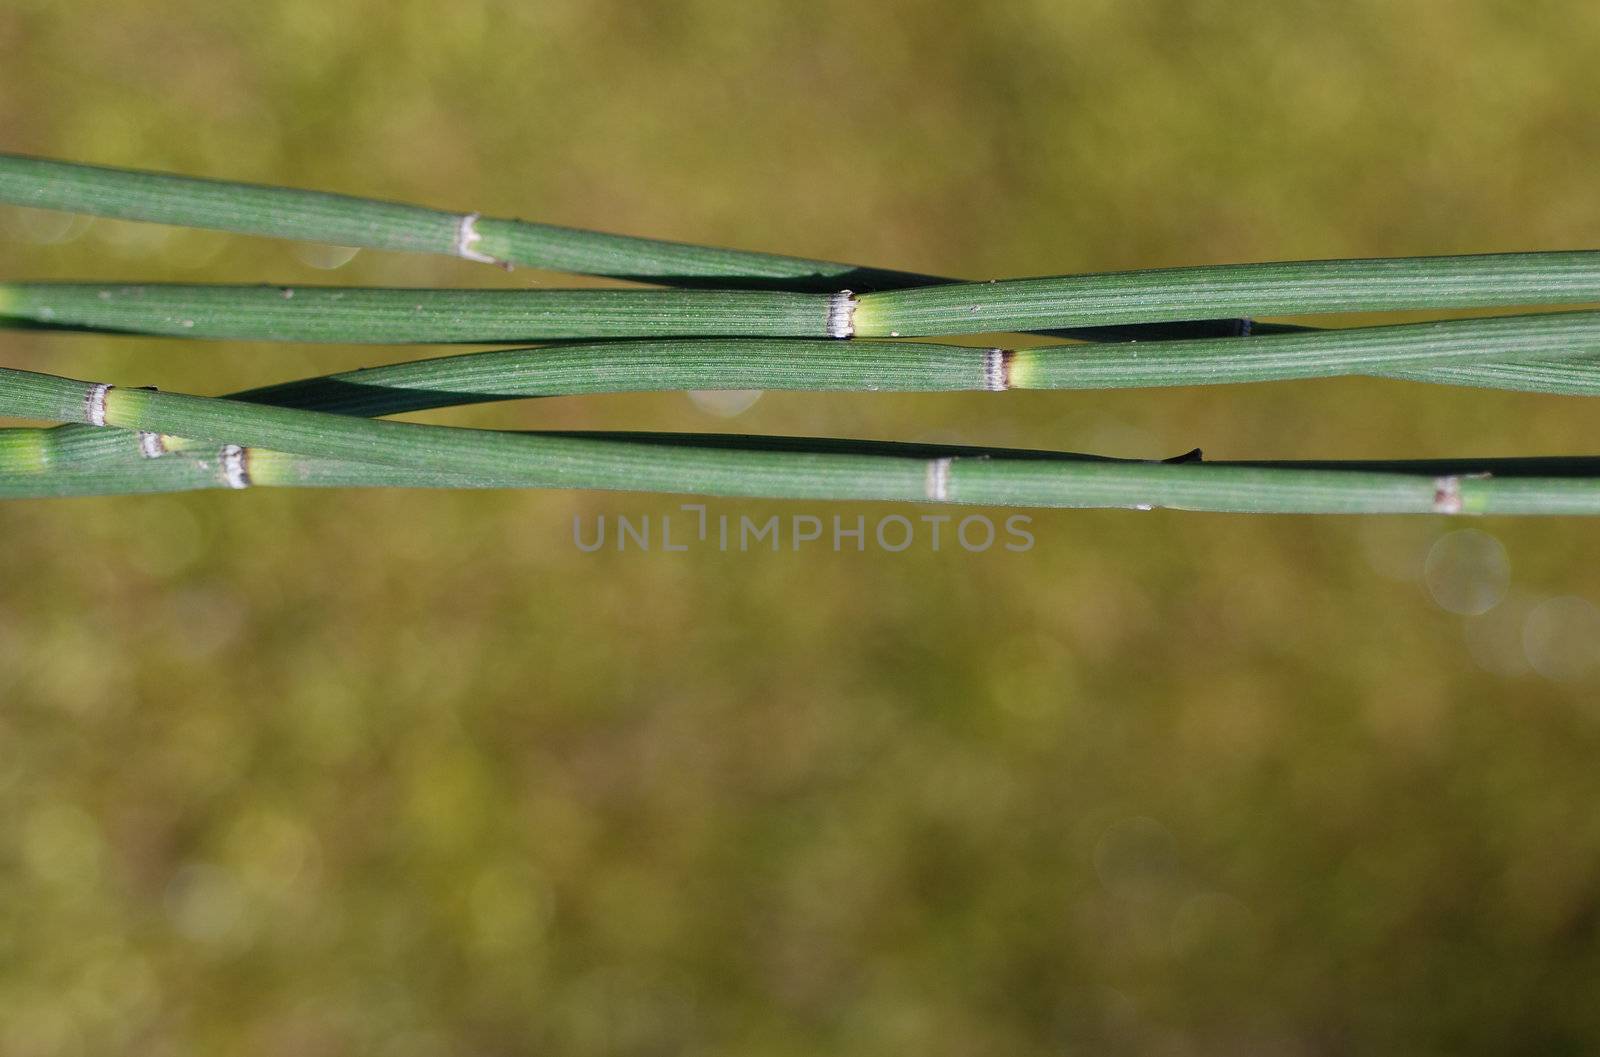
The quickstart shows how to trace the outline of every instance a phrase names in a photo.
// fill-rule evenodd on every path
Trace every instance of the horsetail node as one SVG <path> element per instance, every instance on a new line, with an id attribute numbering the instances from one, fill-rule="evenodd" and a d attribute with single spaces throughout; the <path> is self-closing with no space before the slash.
<path id="1" fill-rule="evenodd" d="M 1451 475 L 1439 477 L 1435 483 L 1435 490 L 1434 511 L 1442 514 L 1459 514 L 1462 510 L 1461 477 Z"/>
<path id="2" fill-rule="evenodd" d="M 108 391 L 112 388 L 109 384 L 94 384 L 88 389 L 85 399 L 85 421 L 90 425 L 98 427 L 106 426 L 106 407 Z"/>
<path id="3" fill-rule="evenodd" d="M 952 461 L 951 457 L 941 457 L 929 461 L 927 468 L 926 483 L 926 499 L 937 502 L 944 502 L 948 500 L 950 475 Z"/>
<path id="4" fill-rule="evenodd" d="M 496 264 L 500 263 L 494 258 L 480 252 L 474 248 L 482 238 L 476 228 L 476 224 L 480 217 L 479 213 L 470 213 L 462 216 L 457 226 L 457 234 L 454 246 L 455 255 L 461 258 L 482 263 Z"/>
<path id="5" fill-rule="evenodd" d="M 247 449 L 235 444 L 227 444 L 221 450 L 220 455 L 225 483 L 232 489 L 246 489 L 251 483 Z"/>
<path id="6" fill-rule="evenodd" d="M 827 331 L 829 337 L 837 339 L 849 339 L 855 335 L 854 316 L 857 303 L 852 291 L 844 290 L 835 294 L 829 299 L 828 308 Z"/>
<path id="7" fill-rule="evenodd" d="M 1004 391 L 1010 387 L 1009 368 L 1013 351 L 1000 348 L 990 348 L 983 351 L 983 388 L 988 391 Z"/>

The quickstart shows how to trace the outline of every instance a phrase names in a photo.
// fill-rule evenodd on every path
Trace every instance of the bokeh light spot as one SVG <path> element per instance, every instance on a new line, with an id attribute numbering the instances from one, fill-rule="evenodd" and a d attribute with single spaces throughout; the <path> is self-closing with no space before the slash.
<path id="1" fill-rule="evenodd" d="M 1465 529 L 1450 532 L 1440 537 L 1430 548 L 1424 564 L 1424 581 L 1435 602 L 1448 612 L 1469 616 L 1486 613 L 1503 599 L 1510 582 L 1510 563 L 1504 547 L 1496 537 L 1477 529 Z"/>

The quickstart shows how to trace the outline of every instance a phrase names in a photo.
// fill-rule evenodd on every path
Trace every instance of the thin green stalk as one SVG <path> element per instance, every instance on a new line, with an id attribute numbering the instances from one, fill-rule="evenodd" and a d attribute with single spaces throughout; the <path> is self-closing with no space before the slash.
<path id="1" fill-rule="evenodd" d="M 507 342 L 578 338 L 693 336 L 889 337 L 972 334 L 1176 320 L 1198 313 L 1267 314 L 1378 311 L 1449 307 L 1600 302 L 1600 251 L 1450 257 L 1220 266 L 942 286 L 862 295 L 742 291 L 547 290 L 435 290 L 193 285 L 112 285 L 81 283 L 15 283 L 0 285 L 0 317 L 36 325 L 211 338 L 368 343 Z"/>
<path id="2" fill-rule="evenodd" d="M 465 354 L 362 369 L 249 390 L 229 396 L 239 401 L 371 417 L 518 398 L 615 392 L 690 389 L 742 389 L 876 391 L 959 391 L 984 389 L 997 367 L 998 350 L 909 342 L 850 342 L 798 339 L 709 339 L 569 344 Z M 187 440 L 169 437 L 161 442 L 170 451 L 187 446 Z M 85 426 L 63 426 L 60 433 L 84 432 Z"/>
<path id="3" fill-rule="evenodd" d="M 913 336 L 1004 332 L 1055 327 L 1162 321 L 1196 315 L 1259 316 L 1600 302 L 1600 250 L 1466 256 L 1291 262 L 1194 267 L 965 284 L 878 292 L 859 296 L 853 320 L 855 334 L 864 337 Z"/>
<path id="4" fill-rule="evenodd" d="M 1582 357 L 1600 354 L 1600 311 L 1457 320 L 1221 340 L 1088 346 L 1076 345 L 1011 350 L 917 342 L 840 341 L 809 339 L 680 339 L 561 344 L 456 355 L 344 372 L 236 393 L 230 399 L 374 417 L 465 404 L 517 398 L 633 391 L 736 389 L 840 391 L 947 391 L 1087 389 L 1216 384 L 1367 374 L 1449 381 L 1473 371 L 1516 377 L 1523 371 L 1539 378 L 1566 366 L 1547 361 L 1525 364 L 1484 363 L 1515 357 Z M 1564 375 L 1575 388 L 1586 377 L 1591 388 L 1600 388 L 1600 363 L 1576 358 Z"/>
<path id="5" fill-rule="evenodd" d="M 225 285 L 50 283 L 0 283 L 0 318 L 57 328 L 241 340 L 395 344 L 467 342 L 512 343 L 553 339 L 706 335 L 830 337 L 832 296 L 819 294 L 747 291 L 378 289 L 304 286 L 286 287 Z"/>
<path id="6" fill-rule="evenodd" d="M 1025 389 L 1086 389 L 1205 385 L 1370 374 L 1438 381 L 1453 380 L 1475 371 L 1498 371 L 1506 377 L 1533 377 L 1522 365 L 1488 362 L 1547 358 L 1559 360 L 1600 354 L 1600 311 L 1583 311 L 1454 320 L 1208 341 L 1114 344 L 1023 349 L 1007 355 L 1007 387 Z M 1579 366 L 1571 374 L 1580 376 L 1586 370 Z"/>
<path id="7" fill-rule="evenodd" d="M 520 434 L 375 420 L 217 399 L 125 389 L 11 370 L 0 370 L 0 413 L 174 434 L 222 445 L 223 475 L 230 484 L 293 484 L 294 456 L 377 464 L 511 486 L 607 489 L 747 497 L 902 501 L 1009 506 L 1178 508 L 1210 511 L 1338 513 L 1600 513 L 1600 479 L 1589 477 L 1508 478 L 1208 464 L 1202 462 L 1140 463 L 1098 460 L 874 454 L 727 443 L 680 444 L 551 434 Z M 49 471 L 0 463 L 0 493 L 16 494 L 33 482 L 44 489 Z M 251 460 L 248 449 L 265 448 L 288 457 Z"/>
<path id="8" fill-rule="evenodd" d="M 894 289 L 956 281 L 935 276 L 803 258 L 609 234 L 314 191 L 196 178 L 0 153 L 0 202 L 126 219 L 389 250 L 442 254 L 471 260 L 682 287 L 709 287 L 822 292 Z M 1065 336 L 1089 340 L 1160 340 L 1238 334 L 1242 320 L 1214 320 L 1086 330 Z"/>
<path id="9" fill-rule="evenodd" d="M 357 370 L 234 393 L 231 399 L 372 417 L 494 400 L 613 392 L 729 389 L 910 392 L 1087 389 L 1216 384 L 1392 372 L 1424 377 L 1516 356 L 1583 356 L 1600 354 L 1600 311 L 1445 321 L 1233 339 L 1118 345 L 1073 345 L 1012 350 L 928 343 L 791 339 L 705 339 L 579 343 L 463 354 Z M 1573 373 L 1600 373 L 1592 362 Z M 1495 369 L 1514 372 L 1518 365 L 1494 365 Z"/>
<path id="10" fill-rule="evenodd" d="M 1437 381 L 1443 372 L 1473 369 L 1479 361 L 1526 355 L 1584 355 L 1600 353 L 1600 311 L 1450 321 L 1241 339 L 1116 346 L 1067 346 L 1014 350 L 923 343 L 789 339 L 710 339 L 568 344 L 457 355 L 345 372 L 235 393 L 230 400 L 372 417 L 506 399 L 613 392 L 694 389 L 742 389 L 924 392 L 1112 388 L 1158 385 L 1197 385 L 1386 372 Z M 122 457 L 123 452 L 98 449 L 77 453 L 80 458 Z M 1572 373 L 1600 375 L 1592 361 Z M 1494 364 L 1492 370 L 1514 373 L 1520 365 Z M 181 438 L 162 442 L 172 451 L 187 445 Z M 1544 373 L 1560 364 L 1530 365 Z M 66 433 L 86 432 L 84 427 L 65 426 Z"/>
<path id="11" fill-rule="evenodd" d="M 989 388 L 998 350 L 920 342 L 846 342 L 821 339 L 735 339 L 719 338 L 575 343 L 461 354 L 363 369 L 260 388 L 235 395 L 240 400 L 374 417 L 446 406 L 531 397 L 650 391 L 745 389 L 804 391 L 885 391 L 908 392 L 971 391 Z"/>
<path id="12" fill-rule="evenodd" d="M 1600 359 L 1579 357 L 1568 361 L 1557 362 L 1534 360 L 1510 363 L 1488 363 L 1461 362 L 1424 367 L 1389 368 L 1368 372 L 1386 378 L 1470 387 L 1573 396 L 1600 396 Z"/>
<path id="13" fill-rule="evenodd" d="M 141 465 L 106 463 L 86 468 L 69 464 L 44 471 L 34 456 L 58 430 L 0 430 L 0 499 L 123 495 L 247 487 L 482 489 L 528 487 L 517 476 L 457 475 L 424 468 L 367 463 L 223 445 L 168 455 Z M 1366 512 L 1438 512 L 1450 510 L 1452 479 L 1470 491 L 1462 497 L 1493 513 L 1593 513 L 1590 481 L 1600 472 L 1600 459 L 1577 457 L 1509 459 L 1220 463 L 1203 464 L 1208 480 L 1219 480 L 1212 471 L 1242 469 L 1266 472 L 1251 478 L 1255 490 L 1267 492 L 1277 512 L 1342 512 L 1312 506 L 1294 507 L 1297 495 L 1338 496 L 1327 484 L 1366 485 L 1362 477 L 1382 476 L 1389 485 L 1404 484 L 1408 502 L 1397 510 L 1374 505 Z M 800 452 L 888 456 L 919 461 L 948 459 L 964 468 L 973 460 L 1044 461 L 1067 466 L 1091 464 L 1098 467 L 1078 506 L 1129 506 L 1120 502 L 1095 503 L 1092 498 L 1116 487 L 1131 492 L 1143 487 L 1141 474 L 1118 468 L 1171 465 L 1052 452 L 759 436 L 589 433 L 560 435 L 604 443 L 628 442 L 665 448 L 709 447 L 732 452 Z M 1075 471 L 1058 474 L 1060 488 L 1071 488 L 1083 477 Z M 121 429 L 90 430 L 117 439 L 125 449 L 130 434 Z M 1433 510 L 1421 510 L 1415 499 L 1433 487 Z M 1371 494 L 1364 501 L 1375 505 L 1381 498 Z M 14 451 L 24 452 L 24 458 L 7 458 Z"/>
<path id="14" fill-rule="evenodd" d="M 724 249 L 602 233 L 329 193 L 100 166 L 0 153 L 0 202 L 110 217 L 376 249 L 439 254 L 473 260 L 671 285 L 745 286 L 820 291 L 891 288 L 941 281 L 927 276 L 789 256 Z"/>

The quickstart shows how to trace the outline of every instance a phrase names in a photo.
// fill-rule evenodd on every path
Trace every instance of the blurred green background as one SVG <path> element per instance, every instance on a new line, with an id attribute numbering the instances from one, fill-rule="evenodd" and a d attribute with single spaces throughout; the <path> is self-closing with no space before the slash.
<path id="1" fill-rule="evenodd" d="M 272 493 L 9 503 L 0 519 L 0 1054 L 61 1054 L 1250 1054 L 1592 1052 L 1600 1043 L 1600 739 L 1594 522 L 1037 513 L 1031 552 L 579 552 L 571 519 L 672 514 L 678 498 L 554 493 Z M 1094 2 L 841 4 L 255 0 L 9 0 L 0 10 L 0 148 L 99 162 L 321 188 L 619 231 L 978 277 L 1247 260 L 1600 246 L 1600 6 L 1576 2 Z M 1343 380 L 1172 392 L 906 396 L 768 394 L 736 416 L 675 393 L 531 402 L 426 418 L 486 425 L 762 432 L 1016 444 L 1142 457 L 1399 457 L 1595 453 L 1594 408 L 1583 401 Z M 436 285 L 571 283 L 556 275 L 12 211 L 0 213 L 0 275 Z M 421 354 L 413 349 L 280 347 L 6 334 L 0 363 L 90 378 L 210 393 Z M 880 516 L 919 509 L 721 502 L 712 513 Z"/>

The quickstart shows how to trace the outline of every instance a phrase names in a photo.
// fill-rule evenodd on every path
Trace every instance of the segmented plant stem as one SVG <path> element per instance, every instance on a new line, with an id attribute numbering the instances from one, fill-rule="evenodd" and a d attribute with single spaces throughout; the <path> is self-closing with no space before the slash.
<path id="1" fill-rule="evenodd" d="M 442 254 L 482 262 L 600 276 L 669 286 L 826 292 L 895 289 L 956 281 L 936 276 L 805 258 L 626 236 L 321 192 L 100 166 L 0 153 L 0 202 L 120 218 L 389 250 Z M 1229 335 L 1240 332 L 1242 320 L 1216 320 L 1086 329 L 1065 335 L 1086 340 L 1140 340 Z"/>
<path id="2" fill-rule="evenodd" d="M 1216 384 L 1379 373 L 1430 380 L 1514 356 L 1574 357 L 1571 377 L 1600 373 L 1600 365 L 1579 358 L 1600 355 L 1600 311 L 1435 322 L 1227 340 L 1096 346 L 1071 345 L 1014 350 L 917 342 L 837 341 L 797 339 L 701 339 L 580 343 L 464 354 L 364 369 L 261 388 L 233 395 L 242 401 L 373 416 L 504 399 L 613 392 L 728 389 L 843 391 L 995 391 L 1007 389 L 1084 389 Z M 1540 374 L 1566 365 L 1542 360 L 1532 365 L 1494 364 L 1491 368 L 1516 378 L 1523 367 Z"/>
<path id="3" fill-rule="evenodd" d="M 1154 463 L 1062 458 L 886 454 L 713 443 L 683 444 L 551 434 L 522 434 L 374 420 L 210 398 L 116 388 L 19 371 L 0 370 L 0 413 L 67 420 L 179 435 L 223 445 L 223 474 L 232 486 L 253 483 L 292 484 L 293 459 L 251 461 L 247 449 L 264 448 L 287 455 L 375 464 L 512 486 L 611 489 L 745 497 L 876 500 L 1045 507 L 1170 507 L 1199 510 L 1261 512 L 1600 513 L 1600 479 L 1581 477 L 1500 478 L 1191 462 Z M 0 494 L 23 494 L 29 485 L 47 488 L 51 474 L 0 464 Z"/>
<path id="4" fill-rule="evenodd" d="M 1517 381 L 1525 369 L 1537 379 L 1564 367 L 1562 363 L 1482 364 L 1477 361 L 1532 354 L 1582 357 L 1600 353 L 1600 312 L 1581 312 L 1439 322 L 1243 339 L 1116 346 L 1060 346 L 1019 351 L 928 343 L 783 339 L 702 339 L 569 344 L 455 355 L 322 376 L 233 394 L 241 401 L 376 417 L 405 412 L 515 398 L 645 390 L 744 389 L 871 391 L 954 391 L 1109 388 L 1149 385 L 1192 385 L 1372 373 L 1450 382 L 1449 372 L 1483 368 Z M 57 458 L 118 459 L 131 448 L 104 445 L 61 449 Z M 1600 371 L 1594 360 L 1575 360 L 1567 373 L 1574 389 Z M 167 451 L 188 447 L 186 438 L 165 438 Z M 63 426 L 64 433 L 84 432 L 84 427 Z"/>
<path id="5" fill-rule="evenodd" d="M 1172 320 L 1199 312 L 1256 314 L 1362 312 L 1445 307 L 1579 303 L 1600 301 L 1600 251 L 1364 261 L 1332 261 L 1209 267 L 931 287 L 859 296 L 749 291 L 544 290 L 440 290 L 156 284 L 14 283 L 0 285 L 0 316 L 33 324 L 202 338 L 358 343 L 511 342 L 573 338 L 702 336 L 885 337 L 955 335 Z"/>
<path id="6" fill-rule="evenodd" d="M 1152 506 L 1259 511 L 1600 513 L 1600 482 L 1590 461 L 1354 464 L 1151 463 L 1007 452 L 928 451 L 814 441 L 501 433 L 350 418 L 518 396 L 671 388 L 890 390 L 1111 388 L 1225 383 L 1354 374 L 1571 394 L 1600 394 L 1600 313 L 1573 312 L 1307 333 L 1276 324 L 1228 341 L 1194 340 L 1194 334 L 1243 334 L 1239 317 L 1600 302 L 1600 253 L 1588 251 L 1216 266 L 963 284 L 928 276 L 586 232 L 307 191 L 244 185 L 0 155 L 0 201 L 139 219 L 567 270 L 685 286 L 739 286 L 744 290 L 616 291 L 407 290 L 49 283 L 0 284 L 0 324 L 248 340 L 406 343 L 648 339 L 452 357 L 268 387 L 230 401 L 126 389 L 11 371 L 0 372 L 0 412 L 86 425 L 0 431 L 0 495 L 91 494 L 264 484 L 619 488 L 704 494 L 1056 506 Z M 1015 349 L 836 340 L 1013 332 L 1054 330 L 1073 337 L 1189 340 Z"/>
<path id="7" fill-rule="evenodd" d="M 472 342 L 513 343 L 551 339 L 698 335 L 829 337 L 829 296 L 815 294 L 749 291 L 397 289 L 164 284 L 0 283 L 0 316 L 50 327 L 216 339 L 383 344 Z"/>
<path id="8" fill-rule="evenodd" d="M 731 250 L 596 232 L 323 192 L 101 166 L 0 153 L 0 201 L 32 207 L 357 247 L 448 255 L 473 260 L 666 284 L 765 285 L 775 288 L 829 291 L 853 285 L 860 289 L 907 286 L 930 280 L 912 274 L 781 255 Z"/>

